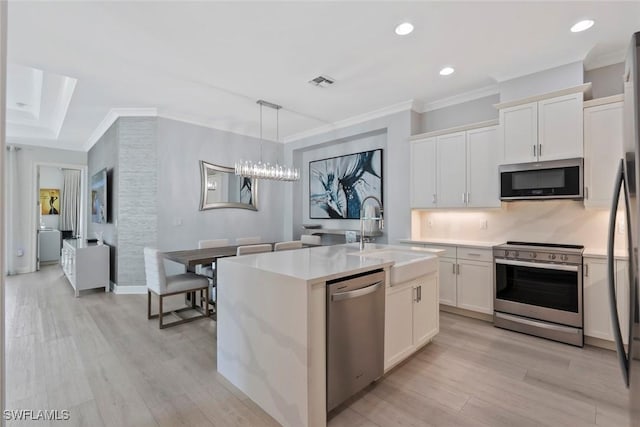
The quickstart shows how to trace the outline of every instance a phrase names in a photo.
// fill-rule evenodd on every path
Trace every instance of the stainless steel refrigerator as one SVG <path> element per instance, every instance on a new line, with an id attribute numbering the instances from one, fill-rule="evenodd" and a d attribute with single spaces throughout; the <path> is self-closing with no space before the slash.
<path id="1" fill-rule="evenodd" d="M 637 193 L 637 186 L 640 180 L 640 31 L 633 35 L 627 54 L 624 79 L 624 138 L 623 149 L 624 157 L 620 162 L 615 187 L 609 226 L 608 255 L 610 310 L 618 357 L 624 383 L 629 389 L 629 410 L 630 424 L 635 427 L 640 426 L 640 293 L 638 286 L 638 250 L 640 226 L 640 198 Z M 629 327 L 628 348 L 624 346 L 616 303 L 614 260 L 614 245 L 616 218 L 620 195 L 624 199 L 626 222 L 628 224 L 626 240 L 629 257 Z"/>

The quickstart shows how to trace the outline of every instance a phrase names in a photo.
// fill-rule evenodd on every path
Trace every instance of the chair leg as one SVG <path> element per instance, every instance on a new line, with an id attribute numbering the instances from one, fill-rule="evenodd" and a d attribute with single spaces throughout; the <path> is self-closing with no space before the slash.
<path id="1" fill-rule="evenodd" d="M 209 308 L 209 288 L 208 286 L 205 290 L 205 310 L 204 312 L 206 317 L 210 317 Z M 201 292 L 202 294 L 202 291 Z"/>
<path id="2" fill-rule="evenodd" d="M 162 295 L 160 295 L 158 296 L 159 302 L 159 329 L 163 329 L 163 321 L 162 323 L 163 317 L 163 299 Z"/>
<path id="3" fill-rule="evenodd" d="M 148 290 L 148 319 L 151 319 L 151 291 Z"/>

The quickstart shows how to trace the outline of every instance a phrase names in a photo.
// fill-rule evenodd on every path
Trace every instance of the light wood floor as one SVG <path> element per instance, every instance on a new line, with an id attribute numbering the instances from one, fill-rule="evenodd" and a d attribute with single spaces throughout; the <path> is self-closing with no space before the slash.
<path id="1" fill-rule="evenodd" d="M 69 409 L 72 420 L 63 425 L 96 426 L 272 426 L 278 424 L 216 372 L 215 324 L 210 320 L 202 320 L 160 331 L 155 321 L 146 320 L 146 296 L 128 296 L 89 292 L 77 300 L 58 267 L 46 267 L 39 273 L 10 277 L 7 282 L 7 408 L 12 409 Z M 626 396 L 614 352 L 588 347 L 581 349 L 498 329 L 487 323 L 442 313 L 440 334 L 420 352 L 369 389 L 330 421 L 329 426 L 519 426 L 626 426 Z M 8 425 L 29 425 L 23 422 Z"/>

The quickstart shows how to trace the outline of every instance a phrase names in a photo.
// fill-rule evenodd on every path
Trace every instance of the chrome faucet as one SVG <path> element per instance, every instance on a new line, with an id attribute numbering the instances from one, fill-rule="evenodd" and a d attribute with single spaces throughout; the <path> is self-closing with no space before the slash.
<path id="1" fill-rule="evenodd" d="M 384 227 L 383 206 L 379 199 L 374 196 L 367 196 L 362 200 L 360 210 L 360 251 L 364 251 L 365 246 L 364 241 L 364 212 L 365 202 L 370 199 L 372 199 L 376 201 L 380 209 L 379 216 L 380 217 L 368 218 L 365 219 L 372 220 L 379 220 L 379 228 L 382 230 Z"/>

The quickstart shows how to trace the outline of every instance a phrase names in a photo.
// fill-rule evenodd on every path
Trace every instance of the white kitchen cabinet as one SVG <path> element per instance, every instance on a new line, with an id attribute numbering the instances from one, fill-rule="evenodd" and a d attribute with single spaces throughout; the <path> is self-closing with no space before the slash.
<path id="1" fill-rule="evenodd" d="M 499 112 L 504 164 L 553 160 L 583 157 L 583 92 L 574 93 L 561 95 L 501 108 Z"/>
<path id="2" fill-rule="evenodd" d="M 498 166 L 501 155 L 497 141 L 498 135 L 498 128 L 494 126 L 467 131 L 467 181 L 466 185 L 467 191 L 467 207 L 500 207 L 500 192 Z"/>
<path id="3" fill-rule="evenodd" d="M 413 307 L 413 345 L 417 348 L 428 342 L 439 330 L 438 280 L 437 275 L 432 274 L 419 279 L 414 286 L 415 297 Z"/>
<path id="4" fill-rule="evenodd" d="M 538 101 L 538 157 L 540 161 L 564 159 L 579 157 L 583 157 L 583 94 L 582 92 Z"/>
<path id="5" fill-rule="evenodd" d="M 466 132 L 458 132 L 456 133 L 439 136 L 437 138 L 437 206 L 451 208 L 466 207 Z"/>
<path id="6" fill-rule="evenodd" d="M 584 109 L 584 206 L 591 208 L 610 208 L 616 172 L 623 155 L 622 151 L 623 137 L 623 101 L 590 107 Z"/>
<path id="7" fill-rule="evenodd" d="M 411 208 L 436 208 L 436 137 L 411 142 L 411 179 L 410 184 Z"/>
<path id="8" fill-rule="evenodd" d="M 456 263 L 456 258 L 439 258 L 439 277 L 440 281 L 439 302 L 442 304 L 453 306 L 457 306 L 457 286 Z"/>
<path id="9" fill-rule="evenodd" d="M 502 131 L 502 138 L 504 157 L 504 163 L 515 163 L 532 162 L 537 160 L 538 127 L 537 120 L 537 113 L 538 111 L 537 102 L 533 102 L 502 109 L 498 112 Z"/>
<path id="10" fill-rule="evenodd" d="M 412 310 L 414 290 L 412 286 L 393 286 L 387 288 L 385 307 L 385 367 L 394 365 L 405 358 L 412 352 L 413 346 L 413 314 Z"/>
<path id="11" fill-rule="evenodd" d="M 498 164 L 502 156 L 498 142 L 498 130 L 496 126 L 485 126 L 464 131 L 448 133 L 428 138 L 416 139 L 411 142 L 411 208 L 431 208 L 500 207 Z"/>
<path id="12" fill-rule="evenodd" d="M 610 310 L 609 294 L 608 271 L 606 258 L 584 258 L 584 291 L 583 298 L 584 320 L 584 335 L 610 341 L 614 341 Z M 616 292 L 617 306 L 623 340 L 628 345 L 629 307 L 628 263 L 624 260 L 615 260 L 616 275 Z"/>
<path id="13" fill-rule="evenodd" d="M 430 274 L 407 282 L 387 287 L 386 294 L 385 317 L 385 370 L 388 370 L 417 350 L 439 332 L 438 283 L 438 274 Z"/>
<path id="14" fill-rule="evenodd" d="M 493 314 L 493 263 L 487 262 L 464 260 L 459 260 L 457 270 L 458 274 L 457 281 L 457 307 L 487 314 Z"/>
<path id="15" fill-rule="evenodd" d="M 494 269 L 492 249 L 461 246 L 444 246 L 428 244 L 423 244 L 426 248 L 443 250 L 447 251 L 439 259 L 439 303 L 445 305 L 487 314 L 493 314 L 494 284 Z"/>

